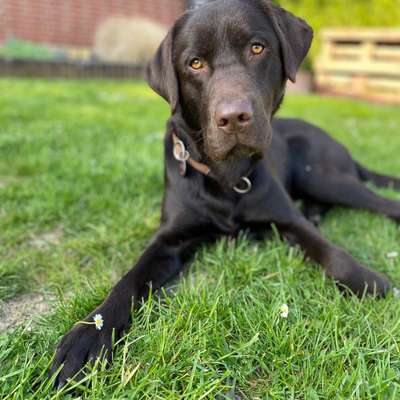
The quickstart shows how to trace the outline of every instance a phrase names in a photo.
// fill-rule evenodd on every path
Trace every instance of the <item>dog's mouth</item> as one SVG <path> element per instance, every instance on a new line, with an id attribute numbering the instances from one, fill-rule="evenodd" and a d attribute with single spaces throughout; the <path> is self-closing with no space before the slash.
<path id="1" fill-rule="evenodd" d="M 271 143 L 271 136 L 270 132 L 262 133 L 263 129 L 261 128 L 254 133 L 244 132 L 238 132 L 229 136 L 218 133 L 211 132 L 207 134 L 204 143 L 204 151 L 209 159 L 216 161 L 225 161 L 234 158 L 239 159 L 243 158 L 262 157 L 269 147 Z"/>
<path id="2" fill-rule="evenodd" d="M 257 163 L 264 155 L 270 146 L 272 138 L 272 128 L 265 112 L 258 107 L 256 112 L 254 111 L 251 124 L 229 128 L 223 127 L 219 127 L 211 122 L 203 131 L 202 151 L 206 163 L 212 172 L 210 176 L 219 182 L 222 187 L 229 188 L 233 188 L 242 182 L 244 178 L 248 178 Z"/>
<path id="3" fill-rule="evenodd" d="M 209 159 L 208 162 L 212 172 L 212 176 L 223 186 L 229 188 L 240 187 L 243 183 L 243 178 L 248 178 L 258 161 L 263 158 L 263 151 L 259 149 L 256 149 L 241 145 L 237 145 L 230 151 L 224 160 L 217 160 Z"/>

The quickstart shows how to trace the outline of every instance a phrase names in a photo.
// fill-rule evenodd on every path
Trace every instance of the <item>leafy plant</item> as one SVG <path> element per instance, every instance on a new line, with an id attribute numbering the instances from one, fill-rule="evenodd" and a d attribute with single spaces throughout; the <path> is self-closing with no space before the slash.
<path id="1" fill-rule="evenodd" d="M 314 44 L 310 54 L 312 62 L 318 53 L 320 48 L 320 33 L 322 29 L 333 27 L 400 27 L 400 0 L 337 0 L 333 1 L 327 0 L 279 0 L 278 3 L 283 7 L 306 20 L 313 28 L 315 32 Z"/>
<path id="2" fill-rule="evenodd" d="M 54 58 L 53 52 L 44 46 L 39 44 L 34 43 L 18 39 L 10 39 L 6 41 L 4 46 L 0 48 L 0 56 L 7 58 L 29 59 L 42 60 L 50 60 Z"/>

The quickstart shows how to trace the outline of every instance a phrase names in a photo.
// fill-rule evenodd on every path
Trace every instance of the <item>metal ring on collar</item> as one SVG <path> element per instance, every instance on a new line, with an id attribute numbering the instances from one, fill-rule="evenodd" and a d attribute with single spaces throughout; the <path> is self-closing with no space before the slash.
<path id="1" fill-rule="evenodd" d="M 177 161 L 183 162 L 187 161 L 190 157 L 190 155 L 188 151 L 186 149 L 184 143 L 180 140 L 178 140 L 174 146 L 173 153 L 174 156 Z M 177 149 L 177 145 L 180 146 L 180 150 L 178 153 Z"/>
<path id="2" fill-rule="evenodd" d="M 241 189 L 236 186 L 234 188 L 235 191 L 240 194 L 246 194 L 250 192 L 252 188 L 252 184 L 250 180 L 246 177 L 241 177 L 242 181 L 245 183 L 246 187 L 243 189 Z"/>

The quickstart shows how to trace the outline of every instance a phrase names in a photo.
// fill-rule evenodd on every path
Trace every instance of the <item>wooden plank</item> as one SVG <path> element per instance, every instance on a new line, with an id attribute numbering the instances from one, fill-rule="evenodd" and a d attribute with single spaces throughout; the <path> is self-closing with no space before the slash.
<path id="1" fill-rule="evenodd" d="M 393 80 L 387 79 L 379 79 L 369 78 L 367 81 L 367 86 L 370 88 L 382 89 L 388 92 L 398 93 L 400 96 L 400 81 Z"/>
<path id="2" fill-rule="evenodd" d="M 354 90 L 342 87 L 333 86 L 317 84 L 317 90 L 321 91 L 325 93 L 329 93 L 337 95 L 351 97 L 355 97 L 369 100 L 382 102 L 392 104 L 400 104 L 400 93 L 387 93 L 380 91 L 373 90 L 361 92 L 358 92 Z"/>
<path id="3" fill-rule="evenodd" d="M 373 52 L 372 57 L 374 60 L 382 60 L 380 61 L 386 60 L 390 62 L 392 61 L 396 61 L 400 62 L 400 44 L 399 47 L 385 46 L 376 46 Z"/>
<path id="4" fill-rule="evenodd" d="M 396 77 L 400 77 L 400 62 L 369 61 L 357 62 L 353 60 L 345 61 L 347 60 L 320 60 L 316 62 L 316 68 L 317 72 L 323 71 L 328 72 L 354 73 L 363 74 L 380 75 L 384 75 Z"/>
<path id="5" fill-rule="evenodd" d="M 358 45 L 341 45 L 336 43 L 332 48 L 330 52 L 330 56 L 334 58 L 345 58 L 350 59 L 348 58 L 355 59 L 360 58 L 362 55 L 362 46 Z"/>
<path id="6" fill-rule="evenodd" d="M 355 81 L 359 78 L 353 75 L 341 75 L 330 74 L 326 75 L 320 75 L 317 79 L 317 83 L 319 84 L 345 87 L 347 91 L 349 89 L 349 85 L 353 86 Z M 364 85 L 368 88 L 379 88 L 389 92 L 400 93 L 400 82 L 399 80 L 383 78 L 376 78 L 364 77 L 363 80 Z"/>
<path id="7" fill-rule="evenodd" d="M 400 96 L 396 95 L 392 95 L 382 94 L 377 92 L 371 93 L 365 93 L 361 94 L 349 92 L 344 93 L 336 90 L 332 88 L 326 88 L 322 86 L 316 88 L 318 90 L 328 94 L 341 96 L 352 97 L 370 101 L 388 104 L 392 105 L 396 105 L 400 104 Z"/>
<path id="8" fill-rule="evenodd" d="M 350 84 L 351 86 L 352 80 L 351 76 L 341 75 L 319 75 L 316 79 L 317 86 L 332 87 L 337 89 L 341 89 L 348 88 Z"/>
<path id="9" fill-rule="evenodd" d="M 341 29 L 326 29 L 321 32 L 321 36 L 324 41 L 342 41 L 346 42 L 359 41 L 361 42 L 366 40 L 378 42 L 397 43 L 400 43 L 400 28 L 345 28 Z"/>

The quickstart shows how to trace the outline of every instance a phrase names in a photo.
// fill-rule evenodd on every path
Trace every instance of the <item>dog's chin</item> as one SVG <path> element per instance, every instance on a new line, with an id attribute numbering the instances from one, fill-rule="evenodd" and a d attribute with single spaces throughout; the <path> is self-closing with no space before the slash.
<path id="1" fill-rule="evenodd" d="M 231 189 L 240 184 L 243 177 L 248 177 L 254 168 L 255 164 L 259 161 L 262 156 L 258 154 L 245 156 L 242 154 L 240 155 L 233 153 L 226 159 L 222 161 L 211 161 L 210 165 L 213 177 L 215 178 L 222 187 Z"/>

